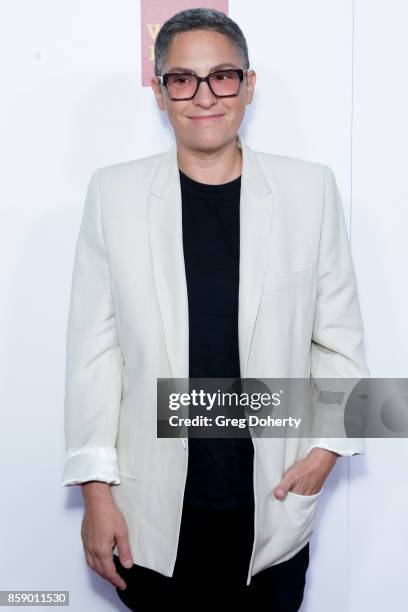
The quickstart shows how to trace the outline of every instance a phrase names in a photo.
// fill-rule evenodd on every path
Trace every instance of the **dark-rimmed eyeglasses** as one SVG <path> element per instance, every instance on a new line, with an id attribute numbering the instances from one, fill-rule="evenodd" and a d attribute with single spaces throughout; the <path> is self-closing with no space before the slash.
<path id="1" fill-rule="evenodd" d="M 206 82 L 214 96 L 221 98 L 237 96 L 239 92 L 240 85 L 243 80 L 244 73 L 248 72 L 248 70 L 236 69 L 224 69 L 211 72 L 205 77 L 199 77 L 198 75 L 190 73 L 167 73 L 156 76 L 158 82 L 166 87 L 170 99 L 175 100 L 190 100 L 195 97 L 201 82 Z"/>

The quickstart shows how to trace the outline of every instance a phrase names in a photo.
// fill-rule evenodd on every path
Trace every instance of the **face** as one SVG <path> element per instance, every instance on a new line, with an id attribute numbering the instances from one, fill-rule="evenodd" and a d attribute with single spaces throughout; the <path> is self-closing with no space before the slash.
<path id="1" fill-rule="evenodd" d="M 244 74 L 244 79 L 241 83 L 238 95 L 234 97 L 218 98 L 212 93 L 207 83 L 201 83 L 194 98 L 190 100 L 170 100 L 166 88 L 153 78 L 151 83 L 159 108 L 167 113 L 177 141 L 189 149 L 203 151 L 216 150 L 235 139 L 244 116 L 246 105 L 251 103 L 256 79 L 255 71 L 251 70 Z M 202 30 L 193 30 L 177 34 L 172 40 L 162 74 L 169 72 L 183 72 L 175 69 L 181 67 L 187 72 L 194 72 L 199 76 L 205 76 L 222 63 L 224 67 L 244 69 L 241 58 L 228 37 L 217 32 Z M 192 118 L 205 115 L 218 115 L 213 119 L 201 120 Z"/>

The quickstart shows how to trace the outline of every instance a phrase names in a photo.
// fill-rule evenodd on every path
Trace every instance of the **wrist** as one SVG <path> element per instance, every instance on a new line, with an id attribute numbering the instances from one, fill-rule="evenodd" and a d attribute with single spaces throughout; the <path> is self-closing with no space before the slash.
<path id="1" fill-rule="evenodd" d="M 108 500 L 112 499 L 111 489 L 111 485 L 109 483 L 97 481 L 89 481 L 81 484 L 81 488 L 84 500 L 88 503 L 94 501 L 101 501 Z"/>
<path id="2" fill-rule="evenodd" d="M 315 447 L 309 452 L 308 457 L 320 464 L 331 466 L 335 464 L 337 459 L 340 456 L 335 452 L 327 449 Z"/>

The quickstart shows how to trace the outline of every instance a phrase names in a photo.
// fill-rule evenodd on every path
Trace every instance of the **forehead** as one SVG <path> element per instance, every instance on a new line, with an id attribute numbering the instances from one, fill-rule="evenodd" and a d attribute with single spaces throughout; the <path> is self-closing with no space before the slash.
<path id="1" fill-rule="evenodd" d="M 165 68 L 166 71 L 173 71 L 187 70 L 193 72 L 208 72 L 212 70 L 230 67 L 242 68 L 242 62 L 238 51 L 229 37 L 218 32 L 203 30 L 191 30 L 191 31 L 179 33 L 174 36 L 169 46 Z"/>

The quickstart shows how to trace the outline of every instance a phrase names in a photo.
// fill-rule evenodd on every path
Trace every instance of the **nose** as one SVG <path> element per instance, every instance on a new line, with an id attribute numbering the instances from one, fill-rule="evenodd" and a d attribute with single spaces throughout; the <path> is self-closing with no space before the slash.
<path id="1" fill-rule="evenodd" d="M 210 107 L 216 103 L 217 103 L 217 98 L 212 92 L 207 82 L 203 81 L 199 85 L 198 89 L 194 98 L 193 99 L 193 103 L 204 107 Z"/>

